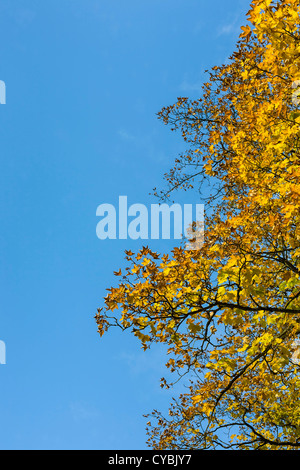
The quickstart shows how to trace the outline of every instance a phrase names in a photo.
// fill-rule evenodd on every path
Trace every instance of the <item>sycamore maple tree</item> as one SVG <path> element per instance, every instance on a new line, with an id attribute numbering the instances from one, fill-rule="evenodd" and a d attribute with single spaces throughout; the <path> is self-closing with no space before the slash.
<path id="1" fill-rule="evenodd" d="M 177 188 L 201 190 L 203 182 L 208 179 L 211 183 L 211 191 L 207 203 L 212 210 L 206 218 L 204 246 L 196 250 L 186 250 L 183 245 L 173 250 L 171 255 L 161 255 L 146 247 L 136 254 L 126 251 L 128 265 L 117 287 L 109 289 L 103 309 L 99 307 L 96 317 L 100 336 L 113 324 L 133 331 L 146 350 L 151 344 L 160 342 L 167 345 L 169 356 L 167 366 L 176 375 L 190 379 L 186 391 L 172 401 L 167 417 L 154 410 L 148 421 L 148 445 L 156 449 L 202 449 L 225 448 L 248 449 L 300 449 L 300 363 L 299 357 L 300 313 L 300 131 L 300 113 L 297 87 L 300 76 L 300 0 L 253 0 L 235 50 L 228 64 L 212 68 L 200 99 L 179 98 L 174 105 L 165 108 L 158 114 L 164 123 L 181 132 L 190 149 L 177 159 L 174 167 L 167 176 L 168 188 L 163 192 L 166 198 Z M 163 378 L 162 387 L 173 386 Z M 114 317 L 115 308 L 121 313 Z"/>

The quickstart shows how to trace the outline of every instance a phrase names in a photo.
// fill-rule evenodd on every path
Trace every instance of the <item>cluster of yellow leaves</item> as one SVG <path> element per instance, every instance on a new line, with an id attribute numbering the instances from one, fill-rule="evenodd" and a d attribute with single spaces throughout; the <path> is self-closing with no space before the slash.
<path id="1" fill-rule="evenodd" d="M 150 429 L 149 445 L 159 448 L 212 448 L 217 446 L 243 448 L 300 448 L 299 362 L 295 346 L 300 330 L 300 114 L 293 98 L 293 85 L 300 77 L 300 8 L 298 0 L 253 0 L 248 16 L 248 23 L 242 30 L 238 44 L 229 64 L 213 68 L 201 99 L 191 102 L 186 98 L 179 98 L 176 104 L 162 110 L 160 116 L 165 123 L 181 129 L 184 139 L 191 144 L 191 150 L 177 160 L 167 179 L 171 189 L 183 186 L 186 190 L 209 177 L 217 181 L 217 190 L 209 201 L 216 201 L 211 217 L 207 216 L 204 246 L 198 252 L 177 248 L 170 255 L 161 256 L 145 247 L 138 253 L 126 252 L 129 264 L 118 287 L 110 289 L 105 301 L 105 314 L 99 309 L 96 318 L 101 335 L 112 324 L 131 329 L 146 350 L 152 342 L 167 343 L 170 358 L 166 366 L 181 376 L 188 372 L 194 373 L 198 380 L 170 407 L 170 418 L 166 419 L 154 412 L 158 424 Z M 118 308 L 122 313 L 117 318 L 108 315 Z M 190 166 L 198 170 L 188 175 L 185 169 Z M 227 440 L 224 431 L 233 432 Z"/>

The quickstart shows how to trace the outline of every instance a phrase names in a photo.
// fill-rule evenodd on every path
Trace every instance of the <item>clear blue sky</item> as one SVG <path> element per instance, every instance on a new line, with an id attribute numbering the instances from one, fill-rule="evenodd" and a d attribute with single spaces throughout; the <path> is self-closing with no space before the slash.
<path id="1" fill-rule="evenodd" d="M 184 146 L 181 140 L 157 119 L 156 114 L 163 106 L 174 103 L 178 96 L 199 97 L 206 69 L 224 62 L 232 52 L 251 0 L 61 0 L 0 0 L 0 80 L 4 80 L 7 88 L 6 105 L 0 105 L 0 192 L 0 258 L 0 340 L 6 341 L 7 365 L 0 365 L 0 449 L 146 449 L 145 419 L 141 416 L 154 408 L 165 410 L 172 395 L 160 389 L 159 380 L 163 375 L 162 354 L 158 349 L 145 354 L 132 336 L 114 330 L 100 340 L 94 318 L 108 287 L 116 283 L 112 272 L 125 265 L 124 248 L 135 250 L 145 243 L 113 240 L 101 241 L 96 237 L 96 207 L 103 203 L 117 204 L 119 195 L 127 195 L 129 204 L 158 202 L 149 194 L 154 186 L 163 185 L 162 177 Z M 162 251 L 169 251 L 169 241 L 153 242 L 148 244 Z"/>

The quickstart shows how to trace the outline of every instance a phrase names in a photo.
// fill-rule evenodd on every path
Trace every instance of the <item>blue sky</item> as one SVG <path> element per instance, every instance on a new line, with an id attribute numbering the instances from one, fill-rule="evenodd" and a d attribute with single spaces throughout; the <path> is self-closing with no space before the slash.
<path id="1" fill-rule="evenodd" d="M 96 235 L 96 207 L 103 203 L 117 204 L 119 195 L 127 195 L 129 204 L 158 202 L 149 194 L 155 186 L 162 187 L 164 174 L 184 147 L 182 140 L 159 121 L 156 114 L 163 106 L 173 104 L 179 96 L 199 97 L 205 69 L 225 62 L 233 50 L 251 1 L 244 0 L 51 0 L 0 0 L 0 79 L 6 83 L 6 105 L 0 105 L 0 192 L 1 229 L 0 234 L 0 339 L 6 343 L 7 365 L 0 365 L 0 449 L 146 449 L 145 419 L 141 416 L 154 408 L 166 410 L 172 394 L 160 390 L 159 381 L 164 374 L 162 350 L 154 349 L 145 354 L 131 335 L 112 331 L 100 340 L 94 318 L 108 287 L 116 283 L 112 272 L 125 265 L 124 249 L 138 250 L 145 242 L 129 240 L 99 240 Z M 167 252 L 173 243 L 166 241 L 149 242 L 149 246 Z"/>

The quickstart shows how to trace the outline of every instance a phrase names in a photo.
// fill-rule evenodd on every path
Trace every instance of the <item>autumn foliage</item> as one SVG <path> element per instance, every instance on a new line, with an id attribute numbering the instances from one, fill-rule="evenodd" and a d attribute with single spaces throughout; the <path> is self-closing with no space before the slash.
<path id="1" fill-rule="evenodd" d="M 109 289 L 104 308 L 97 311 L 96 319 L 101 336 L 113 323 L 132 331 L 140 340 L 145 349 L 154 343 L 164 343 L 169 349 L 168 365 L 176 380 L 178 375 L 190 380 L 187 390 L 171 402 L 168 417 L 155 410 L 148 421 L 148 445 L 157 449 L 202 449 L 225 448 L 248 449 L 300 449 L 300 367 L 298 338 L 300 333 L 300 111 L 296 85 L 300 77 L 300 0 L 253 0 L 235 50 L 227 64 L 212 68 L 200 99 L 192 101 L 184 97 L 171 106 L 162 109 L 158 116 L 164 123 L 181 132 L 190 149 L 177 158 L 174 168 L 166 176 L 169 186 L 163 193 L 167 197 L 178 188 L 201 190 L 206 180 L 211 182 L 211 191 L 207 203 L 211 215 L 205 217 L 205 245 L 199 250 L 185 250 L 183 246 L 174 249 L 171 255 L 159 255 L 146 246 L 138 253 L 126 252 L 128 267 L 121 275 L 118 287 Z M 171 387 L 164 379 L 161 386 Z"/>

